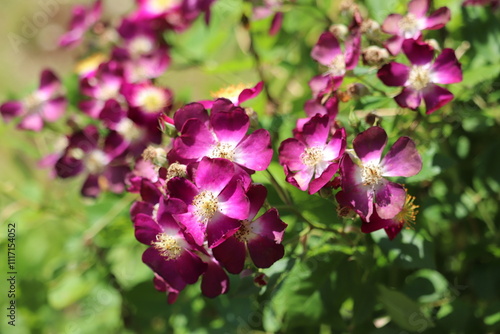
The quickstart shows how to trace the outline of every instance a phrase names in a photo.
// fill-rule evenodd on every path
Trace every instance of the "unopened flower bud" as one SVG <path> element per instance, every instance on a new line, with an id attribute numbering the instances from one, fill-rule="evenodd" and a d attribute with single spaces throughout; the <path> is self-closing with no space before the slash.
<path id="1" fill-rule="evenodd" d="M 174 137 L 177 131 L 176 130 L 173 119 L 165 114 L 161 114 L 158 119 L 160 131 L 170 137 Z"/>
<path id="2" fill-rule="evenodd" d="M 362 51 L 362 55 L 363 61 L 366 65 L 373 66 L 380 66 L 387 62 L 389 58 L 389 53 L 385 48 L 381 48 L 377 46 L 369 46 Z"/>
<path id="3" fill-rule="evenodd" d="M 357 215 L 355 211 L 351 208 L 346 206 L 338 206 L 336 210 L 339 217 L 347 219 L 354 219 L 356 216 Z"/>
<path id="4" fill-rule="evenodd" d="M 371 92 L 369 90 L 364 84 L 360 83 L 352 83 L 347 86 L 347 91 L 350 95 L 351 97 L 356 99 L 367 95 Z"/>
<path id="5" fill-rule="evenodd" d="M 329 30 L 336 38 L 340 40 L 344 40 L 349 32 L 348 27 L 342 24 L 333 24 L 335 25 L 330 26 Z"/>
<path id="6" fill-rule="evenodd" d="M 142 156 L 142 158 L 156 166 L 160 167 L 164 165 L 167 161 L 166 157 L 166 153 L 164 149 L 162 148 L 155 147 L 151 146 L 149 146 L 143 151 Z"/>
<path id="7" fill-rule="evenodd" d="M 371 19 L 367 19 L 362 22 L 361 27 L 361 32 L 365 34 L 369 37 L 373 37 L 377 35 L 380 31 L 380 24 L 377 22 Z"/>

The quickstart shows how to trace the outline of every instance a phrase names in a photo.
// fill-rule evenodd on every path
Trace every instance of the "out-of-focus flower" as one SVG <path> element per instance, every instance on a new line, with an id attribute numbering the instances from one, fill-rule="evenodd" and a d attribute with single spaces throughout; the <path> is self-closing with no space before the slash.
<path id="1" fill-rule="evenodd" d="M 340 165 L 342 190 L 336 196 L 339 203 L 346 203 L 356 211 L 364 221 L 371 222 L 371 218 L 374 211 L 383 219 L 392 219 L 402 210 L 405 202 L 406 192 L 402 185 L 386 180 L 385 177 L 409 177 L 417 174 L 422 169 L 422 161 L 415 144 L 409 137 L 400 137 L 382 159 L 382 153 L 387 143 L 387 135 L 384 129 L 377 127 L 372 127 L 358 135 L 352 143 L 358 164 L 354 162 L 350 154 L 345 154 Z"/>
<path id="2" fill-rule="evenodd" d="M 59 41 L 59 45 L 63 47 L 75 46 L 80 43 L 86 32 L 94 25 L 98 22 L 102 14 L 102 0 L 96 0 L 92 6 L 88 8 L 82 5 L 78 5 L 73 8 L 73 16 L 70 22 L 68 31 L 62 36 Z"/>
<path id="3" fill-rule="evenodd" d="M 450 19 L 451 15 L 450 10 L 446 7 L 441 7 L 428 16 L 426 14 L 430 6 L 430 0 L 412 0 L 408 5 L 408 13 L 405 17 L 399 14 L 390 14 L 383 23 L 381 28 L 383 32 L 390 34 L 394 36 L 387 40 L 385 44 L 386 48 L 390 51 L 393 56 L 400 52 L 404 39 L 411 39 L 416 40 L 421 38 L 422 34 L 422 30 L 434 30 L 442 28 Z"/>
<path id="4" fill-rule="evenodd" d="M 425 43 L 413 40 L 406 40 L 403 44 L 403 51 L 411 63 L 410 67 L 401 63 L 393 62 L 385 65 L 379 70 L 377 74 L 380 80 L 388 86 L 404 86 L 403 90 L 395 97 L 395 101 L 401 106 L 415 110 L 420 106 L 422 99 L 425 101 L 426 111 L 429 114 L 433 112 L 449 102 L 454 98 L 453 94 L 445 88 L 437 85 L 434 83 L 445 84 L 456 83 L 462 81 L 462 76 L 461 65 L 456 58 L 455 53 L 452 49 L 444 49 L 438 57 L 432 63 L 434 56 L 434 49 L 429 45 Z"/>
<path id="5" fill-rule="evenodd" d="M 269 30 L 269 34 L 272 36 L 277 34 L 281 28 L 283 20 L 284 13 L 282 12 L 282 8 L 283 2 L 279 0 L 264 0 L 263 6 L 257 6 L 253 7 L 253 20 L 260 20 L 273 15 L 273 16 Z"/>
<path id="6" fill-rule="evenodd" d="M 265 201 L 267 194 L 266 187 L 256 184 L 249 187 L 247 194 L 250 204 L 250 210 L 248 218 L 242 221 L 238 231 L 212 250 L 215 257 L 230 273 L 237 274 L 243 270 L 247 252 L 247 248 L 250 256 L 256 267 L 261 268 L 268 268 L 275 262 L 284 256 L 284 248 L 281 243 L 283 238 L 284 231 L 287 226 L 279 217 L 277 210 L 273 208 L 269 210 L 258 218 L 255 217 Z"/>
<path id="7" fill-rule="evenodd" d="M 263 82 L 261 81 L 254 86 L 245 84 L 232 85 L 221 89 L 211 94 L 213 98 L 217 99 L 220 98 L 224 98 L 229 100 L 236 106 L 238 106 L 244 102 L 255 97 L 262 91 L 263 87 Z M 213 107 L 214 101 L 212 100 L 206 100 L 204 101 L 199 101 L 205 108 L 209 109 Z"/>
<path id="8" fill-rule="evenodd" d="M 301 134 L 301 140 L 294 138 L 287 139 L 281 143 L 279 150 L 279 160 L 285 171 L 287 181 L 298 188 L 304 191 L 308 190 L 309 194 L 317 193 L 325 184 L 329 182 L 338 169 L 339 165 L 339 159 L 343 153 L 345 148 L 345 139 L 346 135 L 344 129 L 337 130 L 331 140 L 328 141 L 330 131 L 329 124 L 329 117 L 326 115 L 322 116 L 316 115 L 304 125 Z"/>
<path id="9" fill-rule="evenodd" d="M 67 102 L 66 98 L 61 95 L 61 85 L 59 80 L 53 72 L 49 70 L 45 70 L 41 72 L 40 86 L 37 90 L 22 100 L 18 101 L 14 100 L 8 101 L 4 103 L 0 106 L 0 112 L 3 118 L 7 122 L 18 116 L 22 118 L 18 126 L 19 129 L 39 131 L 43 128 L 44 122 L 53 122 L 59 119 L 66 110 Z"/>

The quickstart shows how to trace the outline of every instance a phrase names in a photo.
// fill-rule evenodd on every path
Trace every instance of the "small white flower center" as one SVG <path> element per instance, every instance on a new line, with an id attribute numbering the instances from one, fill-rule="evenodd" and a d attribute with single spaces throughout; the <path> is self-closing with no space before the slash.
<path id="1" fill-rule="evenodd" d="M 413 66 L 410 71 L 409 76 L 408 82 L 410 86 L 416 90 L 420 90 L 424 89 L 428 85 L 431 80 L 430 74 L 430 70 L 429 69 L 424 67 L 425 66 Z"/>
<path id="2" fill-rule="evenodd" d="M 306 148 L 306 150 L 301 154 L 300 158 L 303 164 L 310 167 L 313 167 L 324 160 L 324 151 L 323 147 L 309 147 L 311 148 Z"/>
<path id="3" fill-rule="evenodd" d="M 161 13 L 166 11 L 171 8 L 179 2 L 176 0 L 150 0 L 149 3 L 151 9 L 156 13 Z"/>
<path id="4" fill-rule="evenodd" d="M 237 104 L 239 96 L 244 89 L 250 88 L 253 87 L 249 84 L 247 84 L 240 83 L 236 85 L 232 85 L 222 88 L 215 92 L 211 92 L 211 96 L 214 98 L 224 98 L 229 99 L 233 104 Z"/>
<path id="5" fill-rule="evenodd" d="M 24 100 L 24 104 L 28 114 L 34 114 L 39 113 L 45 101 L 36 92 L 27 96 Z"/>
<path id="6" fill-rule="evenodd" d="M 131 42 L 130 41 L 129 48 L 130 52 L 135 56 L 139 56 L 151 53 L 153 51 L 154 45 L 152 41 L 149 38 L 142 36 L 134 38 Z"/>
<path id="7" fill-rule="evenodd" d="M 122 135 L 127 141 L 132 142 L 133 142 L 140 139 L 142 134 L 139 128 L 133 121 L 128 118 L 124 118 L 117 124 L 116 131 Z"/>
<path id="8" fill-rule="evenodd" d="M 94 150 L 90 152 L 84 157 L 84 162 L 87 169 L 90 174 L 99 174 L 104 170 L 105 166 L 109 163 L 109 159 L 103 151 L 99 150 Z"/>
<path id="9" fill-rule="evenodd" d="M 152 242 L 152 246 L 159 251 L 160 255 L 165 258 L 168 262 L 170 260 L 174 260 L 180 257 L 182 252 L 182 248 L 179 244 L 178 240 L 175 237 L 167 235 L 166 233 L 161 233 L 156 236 L 156 241 Z"/>
<path id="10" fill-rule="evenodd" d="M 161 89 L 157 87 L 146 87 L 141 89 L 138 93 L 137 100 L 138 105 L 145 111 L 149 113 L 155 113 L 160 111 L 168 105 L 169 101 L 167 94 Z"/>
<path id="11" fill-rule="evenodd" d="M 345 58 L 343 54 L 339 54 L 333 58 L 330 64 L 328 65 L 328 69 L 326 73 L 327 74 L 334 76 L 340 76 L 344 75 L 346 71 L 346 67 Z"/>
<path id="12" fill-rule="evenodd" d="M 362 181 L 364 185 L 373 186 L 378 184 L 382 179 L 382 171 L 380 167 L 380 166 L 373 164 L 367 164 L 362 166 L 361 171 Z"/>
<path id="13" fill-rule="evenodd" d="M 214 145 L 208 155 L 208 157 L 213 158 L 223 158 L 232 161 L 234 160 L 234 156 L 235 154 L 233 145 L 229 143 L 223 143 L 219 142 L 215 145 Z"/>
<path id="14" fill-rule="evenodd" d="M 214 216 L 218 209 L 218 200 L 215 194 L 210 191 L 206 190 L 196 195 L 193 200 L 193 205 L 196 207 L 194 212 L 201 222 L 206 223 Z"/>
<path id="15" fill-rule="evenodd" d="M 413 15 L 414 14 L 409 13 L 401 19 L 398 25 L 402 32 L 403 32 L 403 36 L 406 38 L 412 38 L 419 31 L 418 22 L 417 18 Z"/>
<path id="16" fill-rule="evenodd" d="M 236 232 L 234 235 L 234 236 L 237 240 L 241 242 L 245 242 L 248 241 L 252 232 L 252 226 L 251 228 L 250 223 L 248 220 L 244 220 L 243 222 L 242 220 L 242 225 L 240 227 Z"/>
<path id="17" fill-rule="evenodd" d="M 118 95 L 119 87 L 109 84 L 103 84 L 98 91 L 98 95 L 97 98 L 102 101 L 106 101 L 110 99 L 114 98 Z"/>

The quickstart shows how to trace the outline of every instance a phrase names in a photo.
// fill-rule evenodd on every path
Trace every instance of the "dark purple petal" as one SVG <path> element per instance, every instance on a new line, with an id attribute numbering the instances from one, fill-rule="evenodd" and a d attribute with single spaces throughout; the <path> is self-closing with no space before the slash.
<path id="1" fill-rule="evenodd" d="M 151 204 L 146 202 L 138 201 L 133 203 L 132 204 L 130 210 L 130 215 L 132 219 L 133 220 L 135 216 L 139 214 L 140 213 L 151 216 L 153 214 L 154 206 Z"/>
<path id="2" fill-rule="evenodd" d="M 431 30 L 441 29 L 441 28 L 445 26 L 447 22 L 449 22 L 451 18 L 451 14 L 450 10 L 446 7 L 441 7 L 435 11 L 428 17 L 426 18 L 425 23 L 424 29 Z"/>
<path id="3" fill-rule="evenodd" d="M 266 187 L 260 184 L 252 184 L 248 190 L 246 194 L 249 200 L 249 207 L 250 207 L 248 216 L 248 220 L 252 220 L 255 217 L 265 201 L 267 196 L 267 191 Z"/>
<path id="4" fill-rule="evenodd" d="M 361 231 L 364 233 L 370 233 L 377 230 L 388 227 L 394 223 L 391 219 L 383 219 L 379 217 L 376 211 L 377 210 L 374 210 L 369 222 L 366 221 L 362 219 Z"/>
<path id="5" fill-rule="evenodd" d="M 339 43 L 336 37 L 330 32 L 326 31 L 321 34 L 318 41 L 311 51 L 311 57 L 317 61 L 321 64 L 326 66 L 330 64 L 336 56 L 342 54 Z"/>
<path id="6" fill-rule="evenodd" d="M 426 113 L 429 114 L 435 111 L 448 103 L 453 100 L 454 96 L 450 91 L 445 88 L 433 84 L 429 84 L 422 92 L 423 98 L 425 102 L 426 108 Z"/>
<path id="7" fill-rule="evenodd" d="M 383 151 L 387 143 L 387 135 L 384 129 L 380 127 L 376 126 L 368 129 L 364 131 L 357 135 L 353 142 L 353 147 L 357 155 L 364 164 L 370 163 L 371 162 L 377 164 L 379 163 Z"/>
<path id="8" fill-rule="evenodd" d="M 198 103 L 191 103 L 186 105 L 175 112 L 174 117 L 174 123 L 177 130 L 181 131 L 183 126 L 187 120 L 192 119 L 196 119 L 200 120 L 203 124 L 208 124 L 209 118 L 208 112 L 205 109 L 202 104 Z"/>
<path id="9" fill-rule="evenodd" d="M 384 21 L 381 27 L 382 31 L 388 34 L 395 35 L 402 35 L 402 32 L 400 26 L 400 22 L 403 17 L 402 15 L 398 14 L 390 14 Z"/>
<path id="10" fill-rule="evenodd" d="M 190 252 L 191 251 L 185 250 L 179 258 L 175 259 L 175 265 L 179 274 L 184 281 L 189 284 L 194 284 L 198 280 L 199 276 L 205 272 L 207 268 L 207 264 L 202 261 L 199 257 Z"/>
<path id="11" fill-rule="evenodd" d="M 63 178 L 67 178 L 75 176 L 82 172 L 84 168 L 83 161 L 72 158 L 68 156 L 63 156 L 55 163 L 55 170 L 58 177 Z"/>
<path id="12" fill-rule="evenodd" d="M 403 43 L 402 47 L 405 54 L 410 61 L 414 65 L 420 65 L 418 66 L 429 64 L 433 59 L 434 55 L 434 51 L 433 47 L 426 43 L 425 42 L 411 39 L 406 39 Z"/>
<path id="13" fill-rule="evenodd" d="M 87 179 L 85 180 L 83 186 L 82 184 L 81 194 L 85 197 L 89 197 L 93 198 L 98 197 L 101 191 L 101 189 L 99 185 L 99 176 L 97 175 L 88 175 Z"/>
<path id="14" fill-rule="evenodd" d="M 125 182 L 126 176 L 130 173 L 130 169 L 128 165 L 114 165 L 113 160 L 106 168 L 102 174 L 101 177 L 105 179 L 106 188 L 103 190 L 108 190 L 114 193 L 119 194 L 125 192 Z"/>
<path id="15" fill-rule="evenodd" d="M 99 118 L 101 112 L 104 107 L 105 103 L 103 101 L 97 100 L 85 100 L 79 102 L 79 109 L 80 109 L 86 114 L 93 118 Z"/>
<path id="16" fill-rule="evenodd" d="M 5 122 L 9 122 L 11 120 L 15 117 L 22 115 L 24 111 L 23 104 L 22 102 L 18 101 L 7 101 L 0 106 L 0 112 Z"/>
<path id="17" fill-rule="evenodd" d="M 308 193 L 313 194 L 320 190 L 320 189 L 332 179 L 333 175 L 337 172 L 339 165 L 338 163 L 331 163 L 323 172 L 320 176 L 314 179 L 310 182 L 309 187 Z"/>
<path id="18" fill-rule="evenodd" d="M 179 156 L 185 159 L 189 159 L 198 160 L 210 153 L 212 146 L 216 144 L 216 140 L 211 132 L 204 123 L 197 119 L 190 119 L 184 124 L 183 128 L 182 135 L 174 140 L 174 150 Z"/>
<path id="19" fill-rule="evenodd" d="M 211 111 L 211 115 L 221 112 L 230 112 L 234 109 L 234 105 L 229 99 L 223 98 L 217 98 L 219 99 L 215 100 Z"/>
<path id="20" fill-rule="evenodd" d="M 403 224 L 398 224 L 400 225 L 391 225 L 386 227 L 385 230 L 386 233 L 390 240 L 393 240 L 400 232 L 402 230 Z"/>
<path id="21" fill-rule="evenodd" d="M 342 179 L 342 189 L 344 190 L 337 193 L 336 197 L 342 197 L 337 201 L 347 203 L 361 216 L 368 221 L 373 211 L 373 203 L 372 205 L 373 194 L 369 186 L 364 186 L 361 182 L 361 172 L 360 167 L 353 163 L 349 155 L 345 154 L 340 166 Z"/>
<path id="22" fill-rule="evenodd" d="M 210 117 L 210 122 L 215 133 L 220 142 L 232 142 L 237 143 L 241 141 L 246 134 L 250 125 L 249 116 L 240 108 L 235 108 L 230 112 L 222 112 L 212 113 Z"/>
<path id="23" fill-rule="evenodd" d="M 327 115 L 319 116 L 321 115 L 317 115 L 313 117 L 312 116 L 311 120 L 304 124 L 302 132 L 303 138 L 308 148 L 315 147 L 323 147 L 326 143 L 328 138 L 329 132 L 329 116 Z"/>
<path id="24" fill-rule="evenodd" d="M 237 239 L 233 236 L 231 236 L 212 250 L 214 256 L 221 264 L 227 271 L 233 274 L 239 274 L 243 270 L 246 256 L 246 248 L 245 244 Z"/>
<path id="25" fill-rule="evenodd" d="M 211 248 L 215 247 L 219 245 L 224 241 L 231 236 L 238 230 L 241 225 L 240 221 L 237 219 L 231 218 L 219 212 L 217 212 L 213 218 L 209 221 L 206 227 L 206 230 L 208 245 Z"/>
<path id="26" fill-rule="evenodd" d="M 267 238 L 261 237 L 257 237 L 253 239 L 248 241 L 248 248 L 250 256 L 252 260 L 256 267 L 261 268 L 268 268 L 278 260 L 284 256 L 284 249 L 283 245 Z"/>
<path id="27" fill-rule="evenodd" d="M 167 296 L 167 300 L 168 304 L 174 304 L 178 297 L 179 291 L 173 288 L 164 281 L 156 272 L 153 281 L 156 290 L 157 290 L 161 292 L 166 292 Z"/>
<path id="28" fill-rule="evenodd" d="M 280 219 L 278 211 L 274 208 L 272 208 L 258 218 L 253 221 L 250 226 L 253 233 L 257 234 L 261 237 L 266 238 L 275 242 L 276 243 L 281 243 L 282 241 L 284 232 L 287 226 L 287 224 Z"/>
<path id="29" fill-rule="evenodd" d="M 38 90 L 38 94 L 45 100 L 48 99 L 59 90 L 61 85 L 59 80 L 55 74 L 50 70 L 46 69 L 42 71 L 40 79 L 40 85 Z"/>
<path id="30" fill-rule="evenodd" d="M 203 190 L 208 190 L 217 195 L 222 191 L 233 177 L 235 173 L 233 163 L 227 159 L 217 158 L 212 159 L 205 157 L 199 163 L 195 176 L 195 182 L 198 187 Z"/>
<path id="31" fill-rule="evenodd" d="M 194 198 L 199 192 L 198 188 L 190 181 L 184 178 L 178 177 L 173 177 L 167 184 L 167 188 L 172 198 L 177 198 L 183 201 L 189 205 L 192 203 Z"/>
<path id="32" fill-rule="evenodd" d="M 283 12 L 276 12 L 272 19 L 272 21 L 269 30 L 269 35 L 273 36 L 277 34 L 279 31 L 282 25 L 283 19 Z"/>
<path id="33" fill-rule="evenodd" d="M 126 142 L 124 138 L 117 132 L 115 131 L 111 131 L 106 138 L 104 144 L 103 150 L 110 159 L 117 157 L 121 154 L 126 150 L 128 146 L 128 142 Z"/>
<path id="34" fill-rule="evenodd" d="M 400 137 L 394 144 L 389 151 L 384 157 L 381 162 L 382 172 L 382 176 L 392 177 L 399 176 L 408 177 L 416 175 L 422 169 L 422 162 L 421 157 L 417 150 L 414 142 L 408 137 Z"/>
<path id="35" fill-rule="evenodd" d="M 462 81 L 462 74 L 461 65 L 458 61 L 455 54 L 454 50 L 448 48 L 443 50 L 441 54 L 436 58 L 433 64 L 430 69 L 431 73 L 432 82 L 442 84 L 446 84 L 457 83 Z"/>
<path id="36" fill-rule="evenodd" d="M 202 278 L 201 288 L 203 295 L 204 295 L 210 298 L 214 298 L 218 296 L 227 292 L 229 288 L 229 279 L 227 275 L 220 265 L 213 261 L 208 262 L 208 267 Z"/>
<path id="37" fill-rule="evenodd" d="M 399 184 L 382 179 L 382 181 L 375 190 L 375 208 L 380 218 L 385 219 L 390 219 L 396 216 L 402 209 L 404 205 L 406 197 L 406 192 L 403 186 Z"/>
<path id="38" fill-rule="evenodd" d="M 186 286 L 186 282 L 182 279 L 178 272 L 174 261 L 168 261 L 163 258 L 154 247 L 150 247 L 143 253 L 142 257 L 142 261 L 146 264 L 155 272 L 165 280 L 169 285 L 175 289 L 180 291 Z"/>
<path id="39" fill-rule="evenodd" d="M 135 232 L 135 236 L 138 241 L 151 247 L 152 242 L 156 241 L 156 236 L 164 231 L 160 227 L 154 220 L 151 216 L 146 215 L 142 213 L 138 213 L 133 219 Z"/>
<path id="40" fill-rule="evenodd" d="M 395 62 L 391 62 L 381 67 L 377 73 L 378 78 L 387 86 L 403 86 L 407 81 L 409 77 L 410 69 L 409 67 L 403 64 Z"/>
<path id="41" fill-rule="evenodd" d="M 400 94 L 399 94 L 394 98 L 398 105 L 404 108 L 409 108 L 413 110 L 415 110 L 420 106 L 421 102 L 422 96 L 421 92 L 418 91 L 408 87 L 405 87 Z"/>
<path id="42" fill-rule="evenodd" d="M 160 198 L 162 197 L 162 193 L 161 192 L 155 184 L 151 181 L 147 179 L 142 179 L 141 184 L 140 193 L 142 200 L 149 203 L 155 205 L 153 204 L 159 203 Z"/>
<path id="43" fill-rule="evenodd" d="M 269 132 L 264 129 L 259 129 L 247 136 L 239 143 L 235 150 L 234 162 L 235 162 L 249 169 L 257 171 L 265 170 L 269 165 L 271 161 L 273 153 L 271 146 L 271 141 Z"/>
<path id="44" fill-rule="evenodd" d="M 408 5 L 408 12 L 412 14 L 417 18 L 420 18 L 424 16 L 427 12 L 429 8 L 430 4 L 430 0 L 412 0 Z"/>

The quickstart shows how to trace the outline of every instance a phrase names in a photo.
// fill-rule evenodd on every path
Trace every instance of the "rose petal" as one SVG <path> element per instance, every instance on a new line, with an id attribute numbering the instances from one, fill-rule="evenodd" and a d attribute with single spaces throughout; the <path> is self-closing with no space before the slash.
<path id="1" fill-rule="evenodd" d="M 403 86 L 407 81 L 409 77 L 410 69 L 409 67 L 403 64 L 395 62 L 391 62 L 381 67 L 377 73 L 378 78 L 387 86 Z"/>
<path id="2" fill-rule="evenodd" d="M 436 83 L 445 84 L 457 83 L 462 81 L 462 74 L 461 65 L 458 61 L 455 54 L 454 50 L 450 49 L 444 49 L 440 55 L 436 58 L 433 64 L 430 69 L 431 71 L 432 82 Z"/>
<path id="3" fill-rule="evenodd" d="M 394 144 L 389 151 L 384 157 L 381 162 L 382 172 L 382 176 L 392 177 L 399 176 L 408 177 L 416 175 L 422 169 L 422 162 L 421 157 L 417 150 L 414 142 L 408 137 L 400 137 Z"/>
<path id="4" fill-rule="evenodd" d="M 387 135 L 384 129 L 380 127 L 376 126 L 368 129 L 364 131 L 357 135 L 353 142 L 353 147 L 358 157 L 359 157 L 363 164 L 373 163 L 377 165 L 380 161 L 381 156 L 384 149 L 387 143 Z"/>

